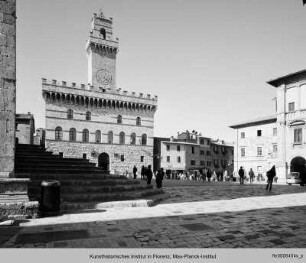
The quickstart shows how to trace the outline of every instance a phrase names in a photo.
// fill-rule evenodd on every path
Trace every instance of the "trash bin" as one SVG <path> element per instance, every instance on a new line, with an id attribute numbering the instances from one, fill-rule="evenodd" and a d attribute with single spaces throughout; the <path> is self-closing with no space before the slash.
<path id="1" fill-rule="evenodd" d="M 41 184 L 41 192 L 40 209 L 39 209 L 43 216 L 51 216 L 58 215 L 60 210 L 60 182 L 56 181 L 43 181 Z"/>

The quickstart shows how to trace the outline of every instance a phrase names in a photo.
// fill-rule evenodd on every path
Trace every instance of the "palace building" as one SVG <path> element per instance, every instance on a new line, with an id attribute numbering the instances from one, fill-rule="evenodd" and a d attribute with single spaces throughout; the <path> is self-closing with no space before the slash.
<path id="1" fill-rule="evenodd" d="M 139 169 L 142 165 L 147 166 L 153 164 L 153 143 L 154 115 L 157 109 L 157 96 L 152 96 L 148 94 L 129 92 L 116 87 L 116 57 L 118 52 L 119 40 L 113 37 L 113 20 L 100 13 L 99 15 L 94 14 L 92 21 L 90 35 L 86 47 L 88 62 L 88 84 L 68 83 L 64 81 L 42 79 L 42 93 L 45 101 L 46 123 L 45 145 L 47 149 L 67 157 L 87 158 L 105 170 L 121 174 L 131 170 L 135 164 Z"/>
<path id="2" fill-rule="evenodd" d="M 241 165 L 248 171 L 251 167 L 255 172 L 264 174 L 275 164 L 277 176 L 280 182 L 285 182 L 287 177 L 290 172 L 302 172 L 306 164 L 306 149 L 305 151 L 306 140 L 306 70 L 303 70 L 266 82 L 276 88 L 275 115 L 251 121 L 230 126 L 236 130 L 235 153 L 235 170 L 238 170 Z"/>

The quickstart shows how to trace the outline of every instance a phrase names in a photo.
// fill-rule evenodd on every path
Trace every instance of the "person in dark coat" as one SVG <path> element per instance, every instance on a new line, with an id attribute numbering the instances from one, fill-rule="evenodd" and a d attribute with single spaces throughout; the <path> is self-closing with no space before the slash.
<path id="1" fill-rule="evenodd" d="M 300 184 L 301 186 L 305 186 L 306 184 L 306 166 L 303 166 L 301 170 L 300 171 L 300 176 L 301 182 Z"/>
<path id="2" fill-rule="evenodd" d="M 162 188 L 162 182 L 164 177 L 164 173 L 163 168 L 160 168 L 157 173 L 156 176 L 156 182 L 157 188 Z"/>
<path id="3" fill-rule="evenodd" d="M 146 170 L 147 184 L 148 185 L 152 184 L 151 183 L 152 177 L 153 177 L 153 173 L 151 169 L 151 165 L 150 164 Z"/>
<path id="4" fill-rule="evenodd" d="M 145 169 L 146 171 L 145 166 L 142 166 L 141 169 L 141 179 L 144 180 L 145 180 L 145 173 L 146 175 Z"/>
<path id="5" fill-rule="evenodd" d="M 267 172 L 267 183 L 266 190 L 267 190 L 271 191 L 272 187 L 273 179 L 276 175 L 276 171 L 275 166 L 274 164 L 271 169 Z"/>
<path id="6" fill-rule="evenodd" d="M 137 171 L 137 168 L 134 164 L 133 171 L 134 179 L 138 178 L 137 177 L 137 173 L 136 175 Z"/>
<path id="7" fill-rule="evenodd" d="M 238 172 L 239 176 L 239 180 L 241 186 L 242 185 L 244 184 L 244 171 L 242 167 L 243 166 L 241 166 Z"/>
<path id="8" fill-rule="evenodd" d="M 250 183 L 253 183 L 255 175 L 251 167 L 249 173 Z"/>

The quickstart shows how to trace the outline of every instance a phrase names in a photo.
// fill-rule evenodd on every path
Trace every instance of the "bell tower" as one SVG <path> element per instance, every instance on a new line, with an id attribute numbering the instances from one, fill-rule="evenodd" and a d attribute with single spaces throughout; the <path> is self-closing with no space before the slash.
<path id="1" fill-rule="evenodd" d="M 95 14 L 92 20 L 91 29 L 89 39 L 86 46 L 86 50 L 88 59 L 88 83 L 94 87 L 94 90 L 100 90 L 100 88 L 106 89 L 110 89 L 114 90 L 116 87 L 116 57 L 118 50 L 119 43 L 118 42 L 118 38 L 114 39 L 113 36 L 112 18 L 105 18 L 104 14 L 101 11 L 99 15 Z"/>

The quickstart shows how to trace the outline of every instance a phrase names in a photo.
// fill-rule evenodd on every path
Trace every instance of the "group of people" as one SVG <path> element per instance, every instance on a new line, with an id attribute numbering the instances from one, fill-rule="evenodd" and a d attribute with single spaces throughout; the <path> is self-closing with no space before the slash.
<path id="1" fill-rule="evenodd" d="M 166 170 L 166 173 L 165 178 L 168 179 L 186 180 L 205 181 L 211 182 L 212 181 L 222 182 L 223 181 L 228 181 L 231 179 L 229 178 L 227 170 L 223 171 L 218 171 L 212 170 L 209 168 L 204 168 L 204 169 L 176 172 L 171 172 L 171 170 Z"/>
<path id="2" fill-rule="evenodd" d="M 147 185 L 151 185 L 152 177 L 153 179 L 153 174 L 152 169 L 150 164 L 148 167 L 142 166 L 141 169 L 141 180 L 145 180 L 147 181 Z M 161 168 L 156 172 L 155 176 L 157 188 L 162 188 L 162 182 L 164 178 L 164 173 L 163 168 Z M 133 178 L 136 179 L 137 177 L 137 168 L 135 165 L 133 168 Z"/>
<path id="3" fill-rule="evenodd" d="M 272 185 L 273 181 L 276 176 L 276 169 L 274 164 L 271 169 L 266 173 L 267 177 L 267 181 L 266 190 L 272 191 Z M 242 166 L 241 166 L 238 172 L 239 177 L 239 181 L 240 185 L 243 185 L 246 177 L 245 172 Z M 252 167 L 249 172 L 249 176 L 250 182 L 251 183 L 254 181 L 255 175 L 252 169 Z"/>

